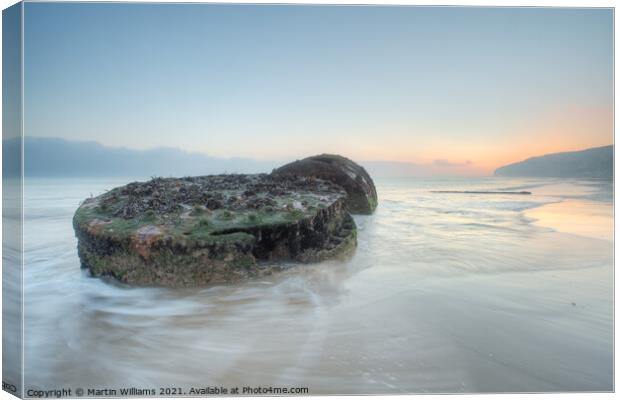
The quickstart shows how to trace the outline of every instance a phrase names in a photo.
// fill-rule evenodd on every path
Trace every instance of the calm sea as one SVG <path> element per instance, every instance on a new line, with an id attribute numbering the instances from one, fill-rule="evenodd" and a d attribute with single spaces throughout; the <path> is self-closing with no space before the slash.
<path id="1" fill-rule="evenodd" d="M 373 216 L 356 216 L 359 245 L 352 259 L 292 267 L 279 275 L 257 281 L 197 289 L 130 288 L 93 278 L 80 268 L 71 218 L 81 200 L 125 183 L 127 179 L 28 179 L 25 194 L 25 389 L 76 388 L 137 388 L 225 386 L 308 386 L 310 394 L 612 390 L 613 302 L 613 187 L 610 181 L 591 181 L 536 179 L 378 179 L 379 207 Z M 431 190 L 528 190 L 531 196 L 432 193 Z"/>

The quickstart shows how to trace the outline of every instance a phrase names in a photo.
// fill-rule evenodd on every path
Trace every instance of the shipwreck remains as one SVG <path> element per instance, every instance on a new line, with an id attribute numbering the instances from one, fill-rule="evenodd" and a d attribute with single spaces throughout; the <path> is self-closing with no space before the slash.
<path id="1" fill-rule="evenodd" d="M 310 157 L 287 164 L 273 171 L 273 175 L 280 176 L 302 176 L 319 178 L 330 181 L 342 187 L 347 193 L 347 205 L 351 212 L 362 214 L 372 214 L 377 206 L 377 192 L 373 181 L 364 168 L 351 160 L 339 155 L 324 154 Z"/>
<path id="2" fill-rule="evenodd" d="M 78 253 L 83 267 L 88 268 L 94 276 L 109 276 L 130 285 L 183 287 L 222 282 L 233 282 L 270 273 L 277 268 L 272 261 L 287 261 L 312 262 L 349 254 L 356 246 L 356 227 L 348 207 L 350 196 L 342 185 L 316 177 L 282 174 L 261 174 L 251 175 L 230 174 L 179 178 L 155 178 L 146 182 L 134 182 L 85 200 L 75 212 L 73 223 L 78 242 Z"/>

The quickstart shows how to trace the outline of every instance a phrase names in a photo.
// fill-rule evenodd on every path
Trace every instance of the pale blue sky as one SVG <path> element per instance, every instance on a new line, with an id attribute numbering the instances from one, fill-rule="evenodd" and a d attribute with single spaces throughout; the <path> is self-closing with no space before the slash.
<path id="1" fill-rule="evenodd" d="M 300 6 L 176 4 L 108 4 L 27 3 L 25 7 L 25 123 L 26 135 L 92 140 L 108 145 L 141 148 L 172 146 L 213 155 L 287 159 L 322 152 L 338 152 L 357 159 L 381 159 L 429 163 L 440 158 L 472 168 L 487 168 L 525 155 L 612 143 L 613 68 L 612 52 L 613 10 L 606 9 Z"/>

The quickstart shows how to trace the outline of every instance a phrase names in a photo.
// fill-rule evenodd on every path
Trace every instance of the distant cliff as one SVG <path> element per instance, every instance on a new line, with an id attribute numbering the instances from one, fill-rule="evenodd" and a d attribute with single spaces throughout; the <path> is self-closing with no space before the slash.
<path id="1" fill-rule="evenodd" d="M 518 176 L 531 177 L 564 177 L 587 178 L 602 178 L 609 179 L 613 178 L 613 145 L 609 145 L 580 151 L 558 153 L 529 158 L 523 161 L 503 166 L 495 170 L 494 176 L 507 176 L 514 177 Z"/>
<path id="2" fill-rule="evenodd" d="M 60 138 L 27 136 L 24 140 L 25 152 L 24 163 L 25 175 L 31 177 L 121 177 L 144 178 L 155 176 L 189 176 L 228 173 L 269 173 L 274 168 L 285 164 L 289 159 L 262 160 L 247 158 L 220 158 L 197 152 L 189 152 L 173 147 L 163 147 L 144 150 L 108 146 L 92 141 L 69 140 Z M 438 160 L 429 164 L 421 164 L 410 162 L 386 161 L 362 161 L 358 163 L 365 168 L 372 177 L 404 177 L 411 176 L 422 177 L 455 175 L 455 168 L 466 165 Z M 3 139 L 3 174 L 6 178 L 19 176 L 20 170 L 21 138 Z M 290 158 L 301 157 L 297 153 Z M 331 150 L 326 146 L 325 151 Z"/>
<path id="3" fill-rule="evenodd" d="M 34 177 L 113 176 L 135 177 L 200 175 L 226 173 L 249 173 L 268 172 L 283 162 L 236 158 L 219 158 L 200 153 L 193 153 L 174 148 L 157 148 L 146 150 L 138 150 L 116 147 L 108 147 L 95 142 L 73 141 L 57 138 L 28 137 L 24 138 L 24 165 L 25 175 Z M 11 159 L 11 155 L 20 154 L 20 138 L 3 140 L 3 175 L 8 176 L 19 176 L 19 171 L 14 164 L 6 161 Z"/>

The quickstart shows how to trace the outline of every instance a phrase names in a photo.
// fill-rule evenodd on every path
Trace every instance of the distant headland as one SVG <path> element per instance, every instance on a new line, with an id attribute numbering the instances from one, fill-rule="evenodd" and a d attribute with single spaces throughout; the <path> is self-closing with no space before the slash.
<path id="1" fill-rule="evenodd" d="M 613 178 L 613 165 L 614 145 L 609 145 L 578 151 L 557 153 L 529 158 L 523 161 L 500 167 L 495 170 L 494 175 L 504 177 L 549 177 L 572 178 L 590 178 L 609 179 Z"/>

